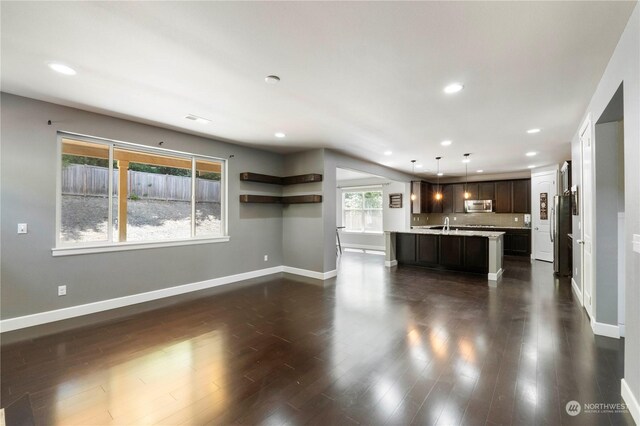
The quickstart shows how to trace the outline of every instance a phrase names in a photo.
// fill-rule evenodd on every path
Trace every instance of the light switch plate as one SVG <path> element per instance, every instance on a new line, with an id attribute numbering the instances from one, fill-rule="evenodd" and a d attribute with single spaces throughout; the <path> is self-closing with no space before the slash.
<path id="1" fill-rule="evenodd" d="M 17 229 L 17 233 L 20 234 L 26 234 L 27 232 L 27 224 L 25 223 L 19 223 Z"/>
<path id="2" fill-rule="evenodd" d="M 635 252 L 640 253 L 640 234 L 634 234 L 633 237 L 632 243 L 633 249 Z"/>
<path id="3" fill-rule="evenodd" d="M 67 294 L 67 290 L 66 285 L 61 285 L 59 286 L 58 287 L 58 296 L 65 296 Z"/>

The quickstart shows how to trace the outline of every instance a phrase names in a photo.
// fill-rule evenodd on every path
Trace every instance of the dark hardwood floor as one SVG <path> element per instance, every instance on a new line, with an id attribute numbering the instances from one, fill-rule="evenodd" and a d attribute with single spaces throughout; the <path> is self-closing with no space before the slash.
<path id="1" fill-rule="evenodd" d="M 308 283 L 291 276 L 275 276 L 252 281 L 253 285 L 201 291 L 197 298 L 107 322 L 2 346 L 1 399 L 3 407 L 29 393 L 37 425 L 146 424 L 421 424 L 434 425 L 535 424 L 634 424 L 628 413 L 567 415 L 564 407 L 570 399 L 583 403 L 621 402 L 619 391 L 623 368 L 623 341 L 593 336 L 586 316 L 574 300 L 568 280 L 553 280 L 551 264 L 509 258 L 501 284 L 491 289 L 484 277 L 432 271 L 415 267 L 384 268 L 383 256 L 344 253 L 337 278 L 324 285 Z M 19 338 L 15 331 L 4 340 Z"/>

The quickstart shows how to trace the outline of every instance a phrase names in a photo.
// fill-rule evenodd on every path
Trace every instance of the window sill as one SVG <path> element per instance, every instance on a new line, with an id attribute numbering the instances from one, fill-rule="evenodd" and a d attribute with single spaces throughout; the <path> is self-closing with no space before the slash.
<path id="1" fill-rule="evenodd" d="M 114 252 L 134 250 L 162 248 L 167 247 L 183 246 L 214 243 L 229 242 L 230 236 L 221 236 L 221 237 L 181 240 L 154 242 L 142 242 L 120 243 L 86 246 L 75 246 L 52 248 L 51 250 L 54 257 L 110 252 Z"/>

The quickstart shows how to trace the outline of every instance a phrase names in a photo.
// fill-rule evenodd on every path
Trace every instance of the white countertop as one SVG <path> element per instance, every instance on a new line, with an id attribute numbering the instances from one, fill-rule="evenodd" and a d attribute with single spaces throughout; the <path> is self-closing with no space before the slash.
<path id="1" fill-rule="evenodd" d="M 478 229 L 476 228 L 485 229 L 491 228 L 500 229 L 508 229 L 527 230 L 531 230 L 531 227 L 515 226 L 503 226 L 489 225 L 485 226 L 469 225 L 458 225 L 454 223 L 450 223 L 451 228 L 459 228 Z M 429 229 L 434 228 L 441 227 L 444 225 L 416 225 L 411 228 L 418 229 Z"/>
<path id="2" fill-rule="evenodd" d="M 438 229 L 420 228 L 414 228 L 412 229 L 385 231 L 391 233 L 405 233 L 418 234 L 439 235 L 462 236 L 475 236 L 486 237 L 491 239 L 495 239 L 505 234 L 504 232 L 494 231 L 466 230 L 451 230 L 447 232 Z"/>

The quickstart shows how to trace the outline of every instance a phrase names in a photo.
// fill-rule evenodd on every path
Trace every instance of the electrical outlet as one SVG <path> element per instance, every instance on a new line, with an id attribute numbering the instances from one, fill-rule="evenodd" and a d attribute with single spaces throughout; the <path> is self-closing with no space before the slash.
<path id="1" fill-rule="evenodd" d="M 61 285 L 59 286 L 58 287 L 58 296 L 65 296 L 67 294 L 67 290 L 66 285 Z"/>
<path id="2" fill-rule="evenodd" d="M 27 234 L 27 224 L 25 223 L 19 223 L 17 227 L 17 233 L 20 234 Z"/>
<path id="3" fill-rule="evenodd" d="M 514 218 L 515 222 L 518 222 L 518 220 L 519 222 L 518 217 L 516 217 Z"/>
<path id="4" fill-rule="evenodd" d="M 268 260 L 268 255 L 265 254 L 264 257 L 264 261 L 267 262 Z"/>
<path id="5" fill-rule="evenodd" d="M 457 217 L 453 217 L 453 220 L 456 221 L 457 221 Z"/>

